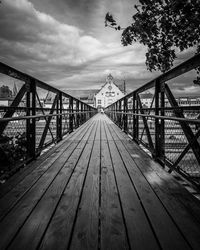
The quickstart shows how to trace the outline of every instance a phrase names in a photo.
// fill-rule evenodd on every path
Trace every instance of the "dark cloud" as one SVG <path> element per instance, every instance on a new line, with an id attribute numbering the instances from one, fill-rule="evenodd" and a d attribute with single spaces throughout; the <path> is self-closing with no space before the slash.
<path id="1" fill-rule="evenodd" d="M 95 21 L 95 17 L 98 19 L 97 14 L 103 2 L 102 0 L 75 0 L 77 1 L 71 0 L 56 0 L 56 5 L 54 0 L 33 0 L 32 2 L 42 11 L 49 14 L 49 15 L 53 16 L 60 21 L 68 24 L 77 26 L 81 29 L 89 33 L 91 28 L 94 26 Z"/>
<path id="2" fill-rule="evenodd" d="M 111 72 L 117 82 L 126 79 L 128 89 L 135 89 L 152 79 L 160 73 L 156 72 L 152 73 L 146 70 L 145 61 L 145 55 L 146 49 L 137 43 L 132 46 L 124 47 L 120 44 L 120 33 L 104 28 L 104 16 L 107 11 L 112 11 L 122 24 L 127 25 L 132 12 L 131 6 L 137 1 L 131 0 L 124 1 L 120 0 L 80 0 L 76 1 L 68 0 L 5 0 L 0 8 L 0 60 L 18 69 L 34 76 L 44 81 L 62 89 L 68 89 L 72 88 L 79 89 L 99 88 L 105 81 L 106 76 Z M 192 84 L 192 75 L 179 79 L 175 79 L 171 86 L 178 91 L 194 91 L 192 88 L 188 89 L 188 83 Z M 193 51 L 192 50 L 180 54 L 175 64 L 179 63 L 190 57 Z"/>

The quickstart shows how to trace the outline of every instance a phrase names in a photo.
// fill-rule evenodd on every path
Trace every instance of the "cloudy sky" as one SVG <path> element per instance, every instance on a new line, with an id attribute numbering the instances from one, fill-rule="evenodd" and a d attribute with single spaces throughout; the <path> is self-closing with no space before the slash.
<path id="1" fill-rule="evenodd" d="M 120 22 L 121 26 L 125 26 L 131 23 L 131 17 L 134 13 L 134 5 L 138 0 L 2 0 L 0 7 L 0 61 L 5 63 L 57 87 L 63 90 L 72 89 L 84 89 L 99 88 L 104 82 L 107 75 L 111 73 L 118 83 L 126 78 L 127 88 L 134 90 L 160 73 L 151 73 L 146 70 L 145 63 L 145 57 L 146 49 L 141 45 L 136 43 L 132 46 L 127 47 L 123 47 L 120 42 L 120 33 L 108 28 L 104 28 L 104 19 L 106 12 L 110 11 Z M 183 80 L 183 86 L 179 80 L 173 83 L 177 91 L 192 92 L 196 93 L 196 87 L 192 86 L 192 81 L 188 80 L 192 76 L 190 75 Z M 188 52 L 182 54 L 179 58 L 178 63 L 189 57 L 193 54 Z"/>

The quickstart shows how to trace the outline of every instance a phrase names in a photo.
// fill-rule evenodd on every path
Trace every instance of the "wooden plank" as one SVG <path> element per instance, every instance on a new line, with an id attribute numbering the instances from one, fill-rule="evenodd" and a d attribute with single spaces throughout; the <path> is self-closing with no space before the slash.
<path id="1" fill-rule="evenodd" d="M 177 226 L 189 243 L 192 249 L 199 249 L 200 243 L 200 225 L 195 219 L 195 218 L 191 216 L 181 203 L 177 200 L 178 194 L 184 190 L 184 197 L 191 196 L 181 185 L 176 182 L 172 176 L 167 173 L 159 166 L 156 167 L 157 164 L 151 159 L 143 152 L 141 150 L 137 145 L 129 141 L 125 140 L 126 141 L 122 141 L 123 145 L 129 152 L 130 156 L 128 158 L 127 154 L 123 157 L 126 159 L 130 158 L 132 153 L 134 160 L 138 167 L 144 175 L 147 180 L 165 208 L 168 212 Z M 137 180 L 137 175 L 134 174 L 134 179 Z M 116 134 L 119 131 L 113 130 Z M 159 171 L 160 175 L 157 175 L 157 171 Z M 198 210 L 200 207 L 198 203 Z M 122 152 L 125 152 L 124 148 Z M 195 208 L 197 205 L 195 203 Z M 131 164 L 132 166 L 135 164 Z M 154 166 L 154 168 L 151 167 Z"/>
<path id="2" fill-rule="evenodd" d="M 114 141 L 109 140 L 108 142 L 110 150 L 115 174 L 118 188 L 121 202 L 124 216 L 128 233 L 130 245 L 132 249 L 160 249 L 160 248 L 147 218 L 144 210 L 133 185 L 132 184 L 118 151 Z M 106 126 L 106 133 L 109 134 L 110 132 Z"/>
<path id="3" fill-rule="evenodd" d="M 82 196 L 80 204 L 78 209 L 77 218 L 74 228 L 72 239 L 70 246 L 71 249 L 89 249 L 93 250 L 98 249 L 99 245 L 98 246 L 99 230 L 99 201 L 100 203 L 99 196 L 99 184 L 100 162 L 100 141 L 96 139 L 100 136 L 96 134 L 95 140 L 94 145 L 89 164 L 88 171 L 86 178 Z M 100 122 L 98 124 L 97 132 L 100 133 Z"/>
<path id="4" fill-rule="evenodd" d="M 100 121 L 98 120 L 96 120 L 97 125 L 98 124 L 96 133 L 95 140 L 96 141 L 100 140 L 101 137 L 100 132 Z M 97 117 L 98 119 L 98 116 Z"/>
<path id="5" fill-rule="evenodd" d="M 61 144 L 61 147 L 57 146 L 56 145 L 56 149 L 52 155 L 44 161 L 43 161 L 41 165 L 40 165 L 32 171 L 32 173 L 27 176 L 14 188 L 7 195 L 2 198 L 4 199 L 0 199 L 0 221 L 8 212 L 23 196 L 41 177 L 51 166 L 58 158 L 62 156 L 62 155 L 68 148 L 71 144 L 73 142 L 67 140 L 65 143 Z M 90 126 L 85 128 L 86 129 L 80 132 L 84 133 L 80 135 L 78 133 L 77 136 L 79 135 L 79 140 L 85 136 L 86 134 L 87 136 L 88 131 L 93 125 L 91 124 Z"/>
<path id="6" fill-rule="evenodd" d="M 109 118 L 108 120 L 108 117 L 104 115 L 104 122 L 103 120 L 104 130 L 105 135 L 107 142 L 108 140 L 112 140 L 115 138 L 113 137 L 112 137 L 110 133 L 106 133 L 105 124 L 109 122 L 109 123 L 113 123 L 112 122 Z"/>
<path id="7" fill-rule="evenodd" d="M 111 158 L 108 146 L 108 141 L 102 140 L 101 143 L 101 221 L 100 225 L 101 229 L 101 249 L 129 249 L 128 238 L 127 240 L 126 230 L 123 218 L 120 204 L 118 191 L 115 180 Z M 104 126 L 103 128 L 104 132 L 105 130 Z"/>
<path id="8" fill-rule="evenodd" d="M 165 186 L 168 186 L 169 191 L 172 196 L 175 195 L 175 198 L 184 205 L 187 210 L 194 216 L 195 220 L 197 220 L 200 224 L 200 201 L 198 200 L 187 191 L 182 185 L 177 182 L 173 176 L 169 174 L 157 163 L 150 158 L 136 143 L 132 142 L 128 136 L 124 133 L 114 124 L 113 125 L 113 130 L 116 131 L 117 135 L 121 134 L 123 141 L 124 145 L 130 153 L 131 155 L 132 153 L 130 152 L 136 152 L 136 156 L 142 156 L 140 157 L 134 157 L 133 153 L 133 158 L 137 165 L 143 167 L 143 172 L 145 173 L 150 171 L 153 172 L 155 171 L 156 175 L 162 180 L 159 182 L 163 183 L 164 181 Z M 147 168 L 148 166 L 148 170 L 147 172 Z"/>
<path id="9" fill-rule="evenodd" d="M 77 130 L 66 137 L 60 142 L 50 149 L 49 150 L 34 161 L 29 164 L 24 168 L 19 171 L 3 184 L 0 187 L 0 199 L 10 191 L 19 183 L 29 174 L 39 166 L 43 163 L 44 159 L 45 160 L 51 155 L 58 152 L 55 151 L 59 148 L 60 150 L 62 146 L 66 147 L 66 140 L 72 140 L 70 141 L 82 139 L 81 138 L 81 136 L 87 128 L 88 130 L 88 126 L 91 126 L 93 122 L 92 119 L 91 119 L 78 128 Z"/>
<path id="10" fill-rule="evenodd" d="M 70 147 L 67 152 L 66 150 L 65 152 L 62 158 L 61 158 L 53 164 L 33 186 L 29 191 L 25 193 L 22 200 L 16 204 L 16 205 L 3 220 L 0 224 L 0 233 L 1 235 L 0 248 L 4 249 L 9 243 L 22 225 L 41 198 L 63 166 L 66 160 L 72 153 L 76 147 L 78 143 L 79 142 L 73 142 L 70 146 Z M 5 232 L 5 228 L 7 229 Z"/>
<path id="11" fill-rule="evenodd" d="M 104 115 L 106 114 L 100 114 L 102 115 L 101 119 L 102 117 L 101 124 L 101 141 L 107 140 L 106 141 L 108 140 L 106 136 L 104 125 L 106 116 Z"/>
<path id="12" fill-rule="evenodd" d="M 79 141 L 73 141 L 68 150 L 63 153 L 62 157 L 58 158 L 52 165 L 33 186 L 29 191 L 25 193 L 22 200 L 16 204 L 16 205 L 3 220 L 0 225 L 0 234 L 2 237 L 0 243 L 0 248 L 5 248 L 9 243 L 27 218 L 36 205 L 59 173 L 63 167 L 67 160 L 71 155 L 79 143 Z M 87 132 L 89 136 L 91 129 Z M 13 220 L 15 222 L 13 225 Z M 5 231 L 5 227 L 7 230 Z"/>
<path id="13" fill-rule="evenodd" d="M 53 182 L 44 195 L 32 212 L 28 219 L 26 221 L 22 228 L 19 232 L 9 248 L 12 249 L 36 249 L 47 227 L 49 222 L 66 187 L 72 175 L 75 170 L 76 165 L 79 159 L 80 155 L 83 150 L 86 143 L 82 141 L 75 150 Z"/>
<path id="14" fill-rule="evenodd" d="M 87 172 L 89 161 L 93 146 L 93 142 L 90 136 L 90 140 L 85 141 L 86 145 L 82 154 L 79 160 L 75 170 L 72 175 L 68 184 L 63 193 L 55 212 L 42 240 L 40 247 L 40 249 L 54 249 L 58 248 L 62 250 L 63 249 L 67 249 L 70 241 L 73 228 L 78 208 L 85 179 Z M 94 134 L 94 129 L 93 132 Z"/>
<path id="15" fill-rule="evenodd" d="M 174 177 L 165 172 L 165 171 L 148 157 L 142 154 L 141 153 L 138 148 L 134 149 L 138 146 L 133 146 L 130 142 L 124 141 L 124 145 L 126 146 L 130 153 L 133 152 L 140 156 L 135 158 L 134 160 L 143 173 L 150 184 L 167 210 L 169 214 L 170 214 L 182 233 L 189 243 L 193 249 L 199 249 L 200 245 L 200 225 L 198 217 L 200 216 L 200 205 L 198 200 L 192 198 L 186 189 L 179 184 L 174 178 Z"/>
<path id="16" fill-rule="evenodd" d="M 18 193 L 22 195 L 0 224 L 0 249 L 10 248 L 15 249 L 90 249 L 184 249 L 199 249 L 200 243 L 200 232 L 199 228 L 200 208 L 190 197 L 188 193 L 182 192 L 174 178 L 164 171 L 154 162 L 136 145 L 132 143 L 129 137 L 125 134 L 104 115 L 97 115 L 90 120 L 87 126 L 78 133 L 73 135 L 70 140 L 66 140 L 69 145 L 56 146 L 56 150 L 52 151 L 52 155 L 41 164 L 50 164 L 40 178 L 38 166 L 38 180 L 26 191 L 25 186 L 23 195 L 23 185 L 19 186 Z M 28 179 L 34 171 L 30 172 L 25 183 L 28 189 Z M 13 197 L 18 192 L 13 186 Z M 61 157 L 56 157 L 57 152 Z"/>

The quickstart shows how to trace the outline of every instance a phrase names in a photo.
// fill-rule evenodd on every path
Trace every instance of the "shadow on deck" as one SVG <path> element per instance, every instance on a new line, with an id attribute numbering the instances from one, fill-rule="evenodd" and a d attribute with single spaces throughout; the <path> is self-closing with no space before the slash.
<path id="1" fill-rule="evenodd" d="M 200 249 L 200 203 L 170 175 L 164 171 L 161 167 L 147 156 L 135 143 L 104 115 L 98 114 L 91 119 L 38 159 L 25 170 L 14 177 L 0 190 L 0 233 L 1 237 L 0 244 L 0 249 L 104 249 L 182 249 Z"/>

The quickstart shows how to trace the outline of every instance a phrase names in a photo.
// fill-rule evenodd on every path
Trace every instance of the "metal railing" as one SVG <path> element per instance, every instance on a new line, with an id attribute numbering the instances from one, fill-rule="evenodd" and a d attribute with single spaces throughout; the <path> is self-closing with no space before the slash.
<path id="1" fill-rule="evenodd" d="M 163 166 L 169 166 L 169 172 L 176 171 L 188 179 L 200 188 L 200 101 L 194 106 L 183 106 L 178 103 L 171 90 L 166 82 L 172 79 L 200 66 L 200 55 L 198 54 L 190 59 L 137 89 L 106 108 L 105 113 L 125 132 L 132 136 L 133 140 L 146 148 L 150 152 L 151 156 Z M 145 105 L 142 97 L 147 91 L 152 94 L 151 101 L 148 105 Z"/>
<path id="2" fill-rule="evenodd" d="M 96 109 L 77 99 L 33 77 L 19 71 L 0 62 L 0 73 L 19 80 L 23 82 L 22 86 L 15 97 L 10 106 L 0 106 L 0 154 L 1 158 L 0 169 L 3 174 L 14 170 L 39 156 L 44 149 L 51 144 L 55 144 L 62 140 L 63 136 L 71 132 L 92 117 L 97 111 Z M 45 92 L 49 99 L 45 103 L 41 96 L 41 92 Z"/>

